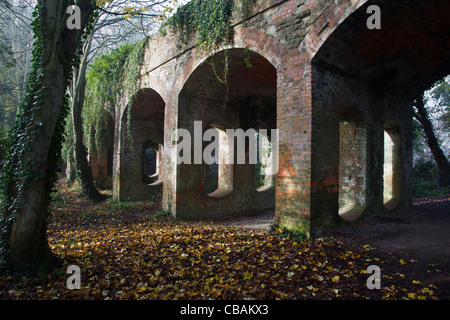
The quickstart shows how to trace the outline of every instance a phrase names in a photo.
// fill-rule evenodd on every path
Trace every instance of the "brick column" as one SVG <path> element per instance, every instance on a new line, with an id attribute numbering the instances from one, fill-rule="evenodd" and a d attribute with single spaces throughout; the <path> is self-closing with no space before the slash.
<path id="1" fill-rule="evenodd" d="M 311 150 L 312 118 L 311 99 L 312 95 L 311 86 L 311 65 L 307 55 L 303 55 L 296 50 L 292 50 L 286 57 L 283 72 L 279 73 L 278 82 L 278 99 L 277 103 L 278 113 L 277 126 L 280 131 L 279 164 L 276 187 L 276 222 L 289 229 L 299 231 L 306 235 L 310 235 L 311 177 Z"/>

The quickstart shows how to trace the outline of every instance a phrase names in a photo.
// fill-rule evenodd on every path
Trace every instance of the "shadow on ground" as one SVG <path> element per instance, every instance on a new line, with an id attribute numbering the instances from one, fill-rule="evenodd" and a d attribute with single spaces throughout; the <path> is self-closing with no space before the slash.
<path id="1" fill-rule="evenodd" d="M 380 267 L 385 270 L 396 271 L 406 275 L 406 279 L 423 281 L 435 284 L 440 290 L 440 299 L 450 299 L 450 195 L 415 199 L 412 208 L 402 210 L 381 216 L 377 216 L 362 222 L 331 233 L 324 237 L 329 240 L 342 242 L 349 246 L 361 247 L 367 244 L 374 248 L 372 254 L 381 258 L 397 257 L 403 261 L 399 264 L 395 263 L 387 263 Z"/>
<path id="2" fill-rule="evenodd" d="M 380 216 L 376 216 L 364 221 L 327 234 L 322 238 L 325 240 L 344 244 L 348 247 L 360 248 L 368 245 L 373 248 L 370 254 L 380 260 L 380 268 L 387 273 L 399 273 L 405 275 L 405 282 L 420 281 L 436 285 L 439 289 L 439 299 L 450 299 L 450 195 L 445 196 L 414 199 L 413 207 Z M 243 215 L 232 217 L 215 223 L 230 226 L 241 227 L 254 230 L 268 229 L 274 220 L 274 209 L 255 212 L 248 212 Z"/>

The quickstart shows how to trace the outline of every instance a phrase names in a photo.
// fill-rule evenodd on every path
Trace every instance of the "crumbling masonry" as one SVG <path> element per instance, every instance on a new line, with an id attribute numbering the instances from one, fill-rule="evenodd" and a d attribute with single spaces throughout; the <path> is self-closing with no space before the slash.
<path id="1" fill-rule="evenodd" d="M 244 18 L 241 12 L 233 16 L 234 37 L 232 46 L 216 51 L 213 56 L 218 70 L 222 67 L 224 50 L 230 55 L 228 89 L 217 80 L 210 65 L 202 62 L 209 58 L 195 49 L 195 39 L 185 45 L 181 44 L 175 34 L 160 35 L 150 41 L 140 79 L 139 90 L 125 95 L 115 116 L 115 134 L 113 160 L 113 193 L 119 201 L 151 199 L 154 194 L 163 191 L 163 209 L 180 219 L 190 220 L 224 216 L 243 211 L 275 207 L 276 221 L 287 228 L 315 236 L 376 213 L 386 212 L 411 205 L 412 167 L 412 115 L 411 102 L 424 90 L 450 72 L 450 0 L 259 0 Z M 177 128 L 188 129 L 194 137 L 194 121 L 202 121 L 204 131 L 212 127 L 221 132 L 220 148 L 226 148 L 229 142 L 222 133 L 229 128 L 279 129 L 279 170 L 276 176 L 263 176 L 258 186 L 255 182 L 255 164 L 231 165 L 177 164 Z M 369 16 L 367 9 L 372 4 L 381 8 L 381 29 L 370 30 L 366 23 Z M 132 138 L 127 137 L 127 123 L 131 124 Z M 252 65 L 250 69 L 244 61 L 249 57 Z"/>

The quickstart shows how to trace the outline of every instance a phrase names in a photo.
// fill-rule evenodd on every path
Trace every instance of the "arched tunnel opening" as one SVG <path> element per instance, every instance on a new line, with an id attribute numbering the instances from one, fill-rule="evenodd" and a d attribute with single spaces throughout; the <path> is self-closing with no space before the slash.
<path id="1" fill-rule="evenodd" d="M 368 1 L 339 24 L 323 43 L 312 59 L 312 89 L 313 123 L 316 128 L 329 128 L 328 132 L 318 129 L 312 145 L 312 178 L 323 186 L 313 190 L 312 216 L 319 221 L 327 220 L 334 225 L 342 225 L 349 220 L 341 214 L 354 205 L 355 196 L 364 185 L 365 190 L 359 198 L 364 198 L 365 202 L 355 220 L 377 212 L 391 211 L 397 208 L 412 206 L 412 102 L 432 85 L 450 72 L 450 23 L 448 17 L 450 6 L 449 1 L 399 0 Z M 342 129 L 342 121 L 336 121 L 344 111 L 351 109 L 358 110 L 365 122 L 365 143 L 363 151 L 364 156 L 358 161 L 356 156 L 343 162 L 349 166 L 367 168 L 359 181 L 352 181 L 356 176 L 347 174 L 349 168 L 342 164 L 343 155 L 349 157 L 354 150 L 354 144 L 343 145 L 346 134 Z M 381 29 L 368 29 L 367 24 L 367 7 L 377 5 L 381 11 Z M 347 190 L 352 190 L 352 196 L 346 196 Z"/>
<path id="2" fill-rule="evenodd" d="M 186 129 L 195 136 L 194 121 L 201 122 L 201 135 L 211 129 L 216 131 L 213 138 L 203 141 L 202 152 L 213 150 L 211 145 L 216 144 L 215 162 L 211 164 L 202 163 L 182 164 L 178 166 L 177 179 L 177 197 L 190 203 L 188 216 L 202 217 L 211 216 L 217 217 L 243 211 L 273 208 L 275 203 L 275 183 L 265 183 L 275 179 L 275 173 L 266 178 L 266 171 L 261 170 L 261 163 L 251 161 L 261 150 L 257 133 L 263 129 L 270 131 L 276 128 L 276 115 L 277 71 L 271 63 L 258 53 L 243 48 L 222 50 L 209 58 L 194 70 L 186 82 L 179 96 L 178 107 L 178 127 Z M 245 134 L 244 139 L 229 134 L 230 130 L 236 133 L 239 129 Z M 234 157 L 231 163 L 223 161 L 230 152 Z M 239 155 L 243 155 L 246 163 L 239 163 Z M 263 190 L 259 187 L 268 185 Z M 257 179 L 260 183 L 254 184 Z"/>
<path id="3" fill-rule="evenodd" d="M 161 192 L 161 187 L 163 183 L 163 155 L 165 103 L 161 96 L 154 90 L 150 88 L 142 88 L 131 99 L 123 114 L 121 123 L 120 154 L 120 159 L 118 168 L 119 174 L 119 178 L 115 183 L 119 199 L 128 200 L 149 200 Z"/>

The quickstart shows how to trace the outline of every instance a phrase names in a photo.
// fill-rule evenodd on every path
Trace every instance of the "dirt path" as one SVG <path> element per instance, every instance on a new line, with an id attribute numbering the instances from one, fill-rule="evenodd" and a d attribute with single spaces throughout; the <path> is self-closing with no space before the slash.
<path id="1" fill-rule="evenodd" d="M 413 208 L 396 212 L 389 215 L 374 217 L 361 223 L 347 227 L 329 234 L 326 238 L 344 243 L 349 246 L 363 246 L 367 244 L 374 248 L 373 255 L 395 262 L 387 262 L 383 268 L 401 273 L 406 275 L 405 281 L 418 280 L 435 284 L 441 291 L 439 295 L 441 299 L 450 299 L 450 195 L 447 196 L 416 200 Z M 395 263 L 401 258 L 405 263 Z"/>
<path id="2" fill-rule="evenodd" d="M 252 230 L 267 230 L 274 223 L 275 213 L 275 209 L 265 209 L 267 210 L 252 211 L 237 213 L 230 217 L 228 217 L 211 221 L 211 223 L 227 226 L 234 227 L 239 227 Z"/>
<path id="3" fill-rule="evenodd" d="M 323 237 L 326 241 L 334 241 L 342 243 L 349 247 L 355 247 L 360 248 L 367 245 L 373 248 L 370 254 L 380 259 L 382 271 L 397 272 L 405 275 L 404 282 L 419 281 L 435 284 L 439 289 L 439 299 L 450 299 L 450 195 L 441 197 L 421 198 L 415 200 L 413 208 L 407 209 L 390 214 L 371 218 L 365 221 L 333 232 Z M 274 220 L 274 210 L 266 210 L 257 212 L 250 212 L 243 216 L 230 218 L 216 223 L 231 226 L 237 226 L 254 230 L 263 229 L 268 229 Z"/>

